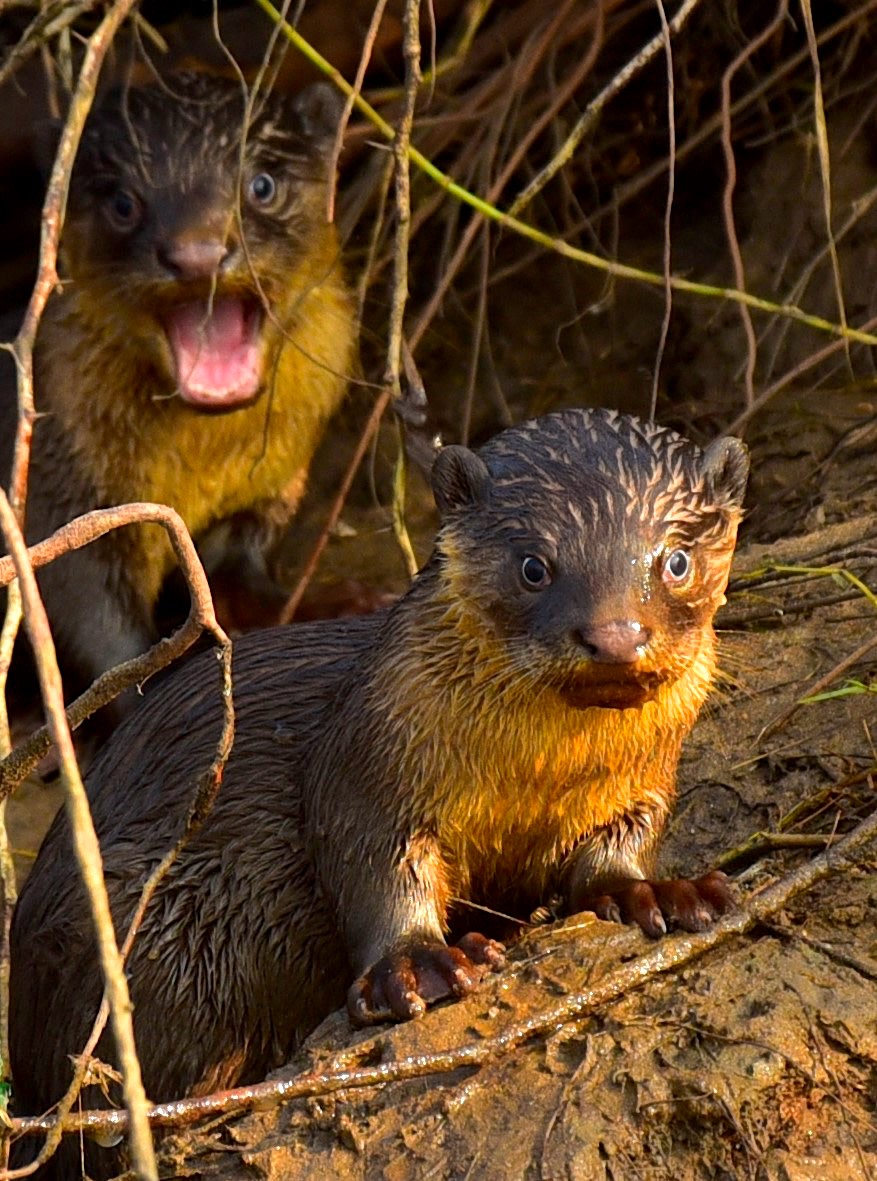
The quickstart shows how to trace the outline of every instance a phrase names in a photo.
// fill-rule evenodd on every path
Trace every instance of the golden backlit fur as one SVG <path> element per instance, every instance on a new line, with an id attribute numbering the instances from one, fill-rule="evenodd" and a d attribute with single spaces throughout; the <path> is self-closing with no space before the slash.
<path id="1" fill-rule="evenodd" d="M 321 85 L 291 101 L 264 95 L 247 113 L 238 83 L 182 73 L 162 85 L 110 93 L 87 123 L 72 179 L 61 253 L 62 286 L 48 302 L 35 349 L 35 424 L 28 506 L 28 538 L 34 542 L 87 510 L 134 501 L 166 503 L 178 510 L 195 540 L 209 538 L 210 559 L 232 586 L 263 586 L 276 609 L 281 589 L 271 582 L 265 556 L 301 500 L 311 459 L 355 365 L 354 316 L 335 227 L 326 221 L 328 174 L 340 101 Z M 129 527 L 41 571 L 40 579 L 69 686 L 81 688 L 98 673 L 145 650 L 157 638 L 155 606 L 175 559 L 164 529 L 150 525 Z M 218 300 L 241 310 L 227 337 L 250 347 L 254 387 L 234 396 L 209 388 L 199 403 L 177 372 L 169 325 L 186 309 L 204 308 L 205 323 Z M 274 187 L 275 196 L 265 208 L 250 195 L 254 178 Z M 1 426 L 15 417 L 12 390 L 0 403 Z"/>
<path id="2" fill-rule="evenodd" d="M 373 616 L 252 633 L 234 645 L 235 744 L 211 813 L 157 889 L 127 964 L 144 1082 L 153 1099 L 254 1080 L 282 1062 L 314 1025 L 344 998 L 355 1021 L 413 1017 L 436 999 L 468 990 L 500 952 L 482 933 L 482 907 L 523 919 L 558 894 L 568 909 L 596 908 L 607 894 L 679 886 L 690 926 L 717 897 L 706 884 L 650 882 L 656 848 L 673 802 L 679 749 L 709 691 L 715 664 L 712 617 L 724 592 L 749 466 L 742 443 L 722 439 L 703 451 L 674 434 L 607 411 L 565 411 L 504 432 L 477 453 L 453 446 L 440 452 L 431 477 L 443 520 L 432 557 L 400 601 Z M 143 882 L 181 831 L 194 783 L 213 757 L 222 717 L 216 662 L 205 653 L 170 677 L 102 751 L 87 784 L 117 927 L 129 922 Z M 102 983 L 86 898 L 73 871 L 68 825 L 62 817 L 51 830 L 19 901 L 12 929 L 11 1054 L 17 1092 L 31 1113 L 57 1102 L 100 1003 Z M 87 1146 L 88 1175 L 107 1176 L 120 1166 L 118 1156 Z M 116 1055 L 108 1030 L 97 1051 L 108 1062 Z M 471 929 L 452 947 L 444 939 L 466 920 Z M 672 561 L 685 535 L 690 564 Z M 671 889 L 667 923 L 681 918 Z M 642 501 L 665 508 L 666 516 L 640 511 Z M 77 1177 L 78 1155 L 62 1177 Z"/>
<path id="3" fill-rule="evenodd" d="M 214 522 L 251 508 L 269 511 L 281 522 L 292 515 L 304 490 L 310 460 L 329 417 L 338 405 L 353 365 L 351 307 L 333 227 L 326 226 L 309 244 L 310 254 L 298 269 L 278 276 L 266 288 L 279 291 L 266 327 L 269 387 L 252 407 L 220 415 L 198 413 L 171 391 L 161 372 L 128 344 L 132 335 L 147 339 L 157 331 L 152 309 L 128 307 L 118 317 L 86 286 L 74 282 L 49 304 L 40 335 L 37 357 L 38 409 L 54 416 L 65 431 L 78 466 L 93 488 L 95 506 L 137 500 L 172 504 L 196 538 Z M 139 530 L 136 545 L 125 539 L 131 578 L 145 601 L 153 602 L 174 558 L 165 531 L 150 525 Z"/>

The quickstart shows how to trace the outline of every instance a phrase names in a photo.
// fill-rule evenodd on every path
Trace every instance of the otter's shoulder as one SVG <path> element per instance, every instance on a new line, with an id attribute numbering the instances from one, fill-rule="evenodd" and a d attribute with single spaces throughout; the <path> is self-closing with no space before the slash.
<path id="1" fill-rule="evenodd" d="M 260 789 L 252 781 L 254 764 L 259 764 L 264 790 L 281 791 L 293 778 L 297 760 L 325 731 L 328 715 L 373 647 L 384 613 L 368 616 L 272 628 L 247 634 L 234 641 L 232 670 L 235 735 L 221 790 L 226 797 Z M 103 840 L 122 830 L 138 815 L 141 819 L 154 808 L 175 826 L 187 808 L 198 779 L 214 759 L 223 721 L 222 679 L 216 649 L 203 651 L 147 688 L 145 699 L 99 753 L 88 774 L 87 787 L 95 822 Z"/>

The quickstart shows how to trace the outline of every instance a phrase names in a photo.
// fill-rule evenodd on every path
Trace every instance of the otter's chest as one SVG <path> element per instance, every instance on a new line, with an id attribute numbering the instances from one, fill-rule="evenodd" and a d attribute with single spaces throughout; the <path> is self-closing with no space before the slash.
<path id="1" fill-rule="evenodd" d="M 456 805 L 446 813 L 440 839 L 459 890 L 464 895 L 493 891 L 544 895 L 568 855 L 582 841 L 655 800 L 667 800 L 673 792 L 680 736 L 657 725 L 656 711 L 634 710 L 622 711 L 582 710 L 580 725 L 536 750 L 514 752 L 517 757 L 485 762 L 476 781 L 461 782 L 446 798 L 456 797 Z"/>
<path id="2" fill-rule="evenodd" d="M 624 807 L 630 794 L 626 788 L 614 782 L 606 769 L 594 766 L 588 776 L 561 783 L 548 783 L 535 771 L 530 779 L 485 789 L 470 800 L 458 819 L 444 828 L 441 842 L 458 891 L 464 896 L 503 894 L 509 893 L 543 894 L 566 857 L 583 838 L 613 820 Z"/>
<path id="3" fill-rule="evenodd" d="M 195 535 L 213 521 L 265 501 L 282 498 L 291 477 L 301 476 L 289 435 L 289 425 L 266 413 L 267 399 L 264 405 L 221 417 L 199 416 L 183 410 L 156 427 L 154 438 L 148 440 L 148 455 L 131 455 L 127 478 L 139 497 L 173 505 Z"/>

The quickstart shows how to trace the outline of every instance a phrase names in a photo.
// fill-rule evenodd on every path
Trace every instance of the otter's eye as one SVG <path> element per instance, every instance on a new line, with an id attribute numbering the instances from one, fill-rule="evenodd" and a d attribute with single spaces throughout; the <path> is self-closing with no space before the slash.
<path id="1" fill-rule="evenodd" d="M 540 558 L 534 555 L 527 555 L 522 560 L 520 569 L 522 580 L 527 588 L 533 590 L 543 589 L 551 584 L 551 572 L 547 564 Z"/>
<path id="2" fill-rule="evenodd" d="M 142 218 L 142 205 L 138 197 L 127 189 L 121 188 L 114 191 L 106 200 L 105 207 L 110 222 L 119 230 L 132 230 L 139 224 Z"/>
<path id="3" fill-rule="evenodd" d="M 251 201 L 255 206 L 264 207 L 271 205 L 277 194 L 277 184 L 273 176 L 265 171 L 254 176 L 248 185 L 248 194 Z"/>
<path id="4" fill-rule="evenodd" d="M 693 568 L 693 561 L 690 553 L 681 547 L 671 551 L 664 562 L 663 571 L 664 581 L 671 585 L 683 583 L 689 576 Z"/>

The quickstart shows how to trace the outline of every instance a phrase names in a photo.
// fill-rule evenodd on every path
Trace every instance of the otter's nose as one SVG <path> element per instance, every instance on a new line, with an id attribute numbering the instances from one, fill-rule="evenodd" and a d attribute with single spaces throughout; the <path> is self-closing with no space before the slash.
<path id="1" fill-rule="evenodd" d="M 650 630 L 636 620 L 618 620 L 578 629 L 575 635 L 576 642 L 585 650 L 592 661 L 603 664 L 632 664 L 637 662 L 641 657 L 650 637 Z"/>
<path id="2" fill-rule="evenodd" d="M 229 251 L 226 243 L 216 238 L 192 237 L 180 237 L 158 247 L 157 253 L 162 266 L 176 279 L 192 280 L 209 278 L 217 274 Z"/>

